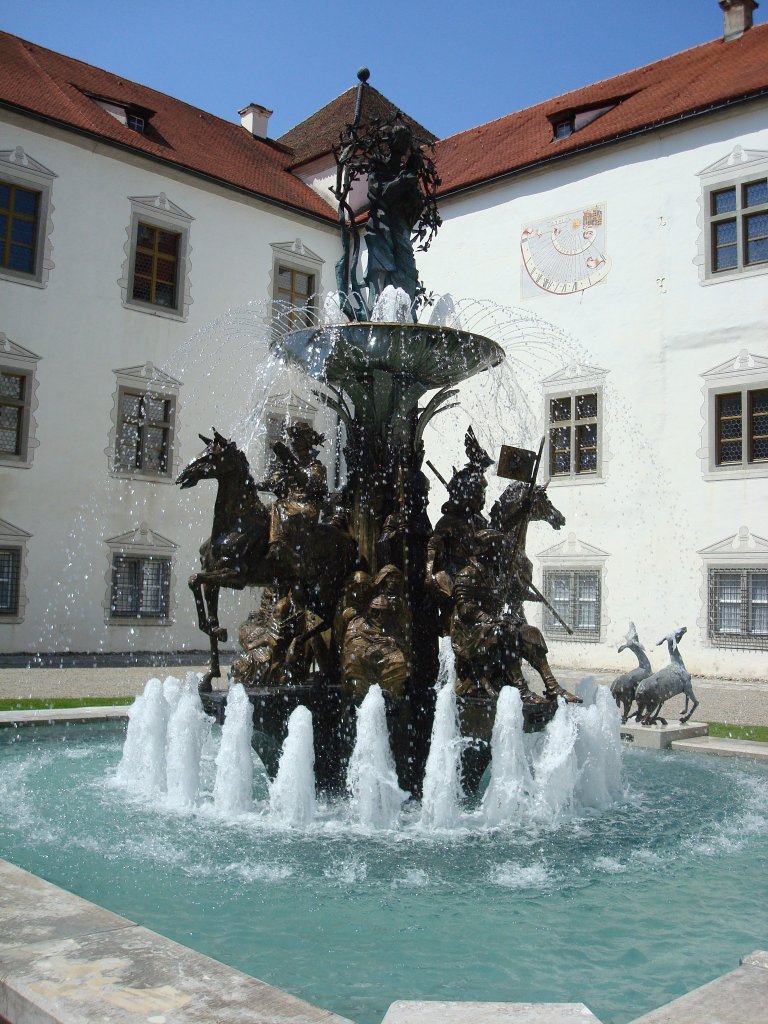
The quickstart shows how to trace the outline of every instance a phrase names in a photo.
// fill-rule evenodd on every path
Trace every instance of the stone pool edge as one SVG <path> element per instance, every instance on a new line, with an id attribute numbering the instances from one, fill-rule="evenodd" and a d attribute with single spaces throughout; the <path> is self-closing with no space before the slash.
<path id="1" fill-rule="evenodd" d="M 354 1024 L 348 1019 L 319 1008 L 89 902 L 6 861 L 0 859 L 0 1016 L 12 1024 L 68 1024 L 109 1020 L 111 1024 L 136 1024 L 137 1019 L 162 1024 L 256 1024 Z"/>

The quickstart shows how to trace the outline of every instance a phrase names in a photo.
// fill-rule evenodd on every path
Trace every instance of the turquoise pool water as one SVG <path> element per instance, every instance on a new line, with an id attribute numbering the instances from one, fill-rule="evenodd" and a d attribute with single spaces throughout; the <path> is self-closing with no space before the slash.
<path id="1" fill-rule="evenodd" d="M 622 1024 L 735 966 L 740 955 L 768 945 L 768 770 L 756 763 L 628 750 L 624 759 L 627 799 L 606 813 L 570 820 L 554 828 L 483 830 L 469 812 L 455 834 L 424 835 L 407 819 L 399 831 L 366 835 L 345 823 L 344 806 L 328 807 L 309 832 L 278 831 L 259 815 L 224 823 L 205 810 L 186 816 L 137 802 L 105 783 L 120 759 L 125 727 L 92 725 L 0 729 L 0 855 L 82 896 L 231 965 L 364 1024 L 377 1024 L 396 998 L 562 1001 L 583 1001 L 607 1024 Z"/>

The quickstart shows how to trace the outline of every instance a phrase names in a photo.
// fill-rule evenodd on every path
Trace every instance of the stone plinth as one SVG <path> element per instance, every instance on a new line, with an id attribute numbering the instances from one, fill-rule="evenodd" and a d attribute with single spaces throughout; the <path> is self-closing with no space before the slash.
<path id="1" fill-rule="evenodd" d="M 652 725 L 642 725 L 632 721 L 620 726 L 622 739 L 636 747 L 648 749 L 668 749 L 674 741 L 707 735 L 708 729 L 707 724 L 690 721 L 683 725 L 676 722 L 671 722 L 666 726 L 659 723 Z"/>
<path id="2" fill-rule="evenodd" d="M 537 1003 L 495 1002 L 401 1001 L 391 1004 L 381 1024 L 600 1024 L 599 1020 L 582 1003 Z"/>
<path id="3" fill-rule="evenodd" d="M 741 959 L 739 968 L 635 1020 L 631 1024 L 764 1024 L 768 1018 L 768 951 L 757 951 Z"/>

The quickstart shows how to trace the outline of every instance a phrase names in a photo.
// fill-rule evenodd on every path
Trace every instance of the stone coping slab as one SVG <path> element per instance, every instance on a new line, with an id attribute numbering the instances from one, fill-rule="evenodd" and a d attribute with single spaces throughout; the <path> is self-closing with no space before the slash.
<path id="1" fill-rule="evenodd" d="M 738 968 L 649 1013 L 638 1018 L 631 1024 L 765 1024 L 768 1019 L 768 951 L 757 951 L 741 959 Z"/>
<path id="2" fill-rule="evenodd" d="M 658 723 L 651 725 L 642 725 L 636 722 L 628 722 L 620 726 L 621 735 L 624 740 L 639 748 L 650 749 L 668 749 L 674 741 L 707 735 L 708 727 L 706 723 L 689 721 L 683 725 L 673 721 L 665 725 Z"/>
<path id="3" fill-rule="evenodd" d="M 721 737 L 701 736 L 700 737 L 673 741 L 670 748 L 674 751 L 688 752 L 721 756 L 751 758 L 768 761 L 768 743 L 741 739 L 733 739 Z M 768 1020 L 768 1010 L 765 1018 Z"/>
<path id="4" fill-rule="evenodd" d="M 0 726 L 13 726 L 59 722 L 69 722 L 103 720 L 127 717 L 130 705 L 121 706 L 103 706 L 64 708 L 18 710 L 0 711 Z"/>
<path id="5" fill-rule="evenodd" d="M 391 1005 L 381 1024 L 601 1024 L 584 1004 L 575 1003 L 452 1002 L 444 1001 L 397 1001 Z"/>
<path id="6" fill-rule="evenodd" d="M 317 1007 L 124 919 L 6 862 L 0 860 L 0 1016 L 13 1024 L 224 1024 L 352 1024 L 347 1019 Z"/>

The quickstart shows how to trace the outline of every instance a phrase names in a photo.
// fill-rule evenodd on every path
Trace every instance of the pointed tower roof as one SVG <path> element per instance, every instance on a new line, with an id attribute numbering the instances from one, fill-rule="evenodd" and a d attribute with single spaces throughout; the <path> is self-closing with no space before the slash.
<path id="1" fill-rule="evenodd" d="M 281 136 L 277 141 L 293 150 L 293 167 L 303 164 L 331 152 L 333 146 L 337 144 L 342 130 L 354 121 L 358 86 L 353 86 Z M 368 123 L 375 119 L 386 120 L 394 116 L 400 109 L 373 87 L 367 84 L 364 86 L 361 110 L 361 123 Z M 415 136 L 430 144 L 437 140 L 437 136 L 403 112 L 399 111 Z"/>

